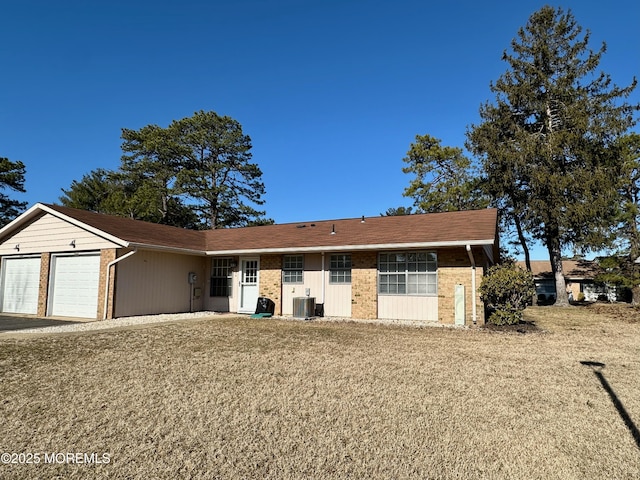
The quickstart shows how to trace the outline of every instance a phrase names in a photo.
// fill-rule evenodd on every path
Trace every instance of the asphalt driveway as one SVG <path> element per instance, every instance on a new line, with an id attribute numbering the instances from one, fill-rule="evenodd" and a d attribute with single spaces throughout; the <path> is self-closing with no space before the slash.
<path id="1" fill-rule="evenodd" d="M 0 315 L 0 333 L 6 332 L 17 331 L 25 329 L 37 328 L 55 326 L 78 323 L 77 321 L 53 318 L 43 318 L 34 316 L 10 315 L 2 314 L 4 315 Z"/>

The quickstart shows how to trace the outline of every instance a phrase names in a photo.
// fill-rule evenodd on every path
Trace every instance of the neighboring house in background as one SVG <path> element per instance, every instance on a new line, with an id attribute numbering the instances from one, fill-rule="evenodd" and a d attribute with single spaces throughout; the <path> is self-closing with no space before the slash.
<path id="1" fill-rule="evenodd" d="M 581 292 L 585 301 L 607 300 L 612 302 L 619 301 L 624 301 L 627 297 L 625 289 L 614 286 L 596 282 L 595 278 L 600 272 L 600 268 L 597 262 L 592 260 L 563 260 L 562 262 L 567 290 L 572 300 L 576 301 L 580 299 Z M 555 302 L 556 296 L 555 280 L 548 260 L 531 261 L 532 272 L 536 286 L 536 292 L 538 296 L 538 304 L 551 304 Z M 520 267 L 525 268 L 525 262 L 517 262 Z"/>
<path id="2" fill-rule="evenodd" d="M 1 282 L 0 287 L 0 311 L 45 316 L 61 316 L 106 319 L 133 315 L 203 311 L 253 313 L 260 296 L 273 300 L 275 315 L 292 316 L 295 301 L 315 299 L 317 306 L 311 314 L 345 318 L 437 321 L 446 324 L 484 324 L 484 309 L 477 292 L 484 270 L 499 260 L 496 209 L 433 214 L 360 218 L 202 231 L 194 231 L 52 205 L 36 204 L 0 231 Z"/>

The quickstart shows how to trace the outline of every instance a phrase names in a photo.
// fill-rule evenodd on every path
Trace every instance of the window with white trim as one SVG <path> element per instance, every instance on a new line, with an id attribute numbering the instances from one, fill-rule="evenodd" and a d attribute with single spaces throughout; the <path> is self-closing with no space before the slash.
<path id="1" fill-rule="evenodd" d="M 380 253 L 378 265 L 378 288 L 379 294 L 415 295 L 430 295 L 437 294 L 437 256 L 435 252 L 415 251 L 413 252 L 400 252 Z"/>
<path id="2" fill-rule="evenodd" d="M 232 284 L 233 258 L 213 258 L 212 263 L 210 293 L 210 297 L 229 297 L 232 293 Z"/>
<path id="3" fill-rule="evenodd" d="M 351 284 L 351 254 L 335 254 L 330 256 L 330 268 L 329 283 L 334 284 Z"/>
<path id="4" fill-rule="evenodd" d="M 303 283 L 303 255 L 285 255 L 283 259 L 283 283 Z"/>

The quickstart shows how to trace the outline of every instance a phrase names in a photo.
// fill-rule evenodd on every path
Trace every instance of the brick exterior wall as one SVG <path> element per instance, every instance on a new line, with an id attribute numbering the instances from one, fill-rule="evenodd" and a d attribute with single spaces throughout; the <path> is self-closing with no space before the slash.
<path id="1" fill-rule="evenodd" d="M 356 319 L 376 319 L 378 315 L 377 308 L 377 252 L 352 252 L 352 317 Z"/>
<path id="2" fill-rule="evenodd" d="M 455 324 L 454 294 L 456 285 L 461 284 L 465 286 L 465 325 L 473 325 L 471 275 L 471 264 L 465 246 L 438 250 L 438 321 L 444 324 Z M 378 252 L 352 252 L 352 283 L 351 317 L 355 319 L 378 319 L 377 276 Z M 281 315 L 282 281 L 282 255 L 262 255 L 260 259 L 260 273 L 259 296 L 270 298 L 275 302 L 275 315 Z M 486 259 L 482 249 L 473 249 L 476 266 L 476 290 L 482 281 Z M 484 305 L 476 294 L 476 311 L 477 325 L 485 324 Z"/>
<path id="3" fill-rule="evenodd" d="M 259 296 L 269 298 L 275 302 L 275 315 L 282 315 L 281 303 L 282 281 L 282 255 L 262 255 L 260 259 Z"/>
<path id="4" fill-rule="evenodd" d="M 100 270 L 99 277 L 98 300 L 96 318 L 103 319 L 104 313 L 105 289 L 107 278 L 107 269 L 109 263 L 116 259 L 116 249 L 105 249 L 100 251 Z M 112 319 L 114 311 L 115 285 L 115 267 L 111 266 L 111 275 L 109 275 L 109 296 L 107 306 L 106 319 Z"/>
<path id="5" fill-rule="evenodd" d="M 471 264 L 465 247 L 444 249 L 438 251 L 438 312 L 439 322 L 445 324 L 455 324 L 455 309 L 454 302 L 455 286 L 461 284 L 465 286 L 465 325 L 473 325 L 472 295 Z M 483 266 L 486 261 L 484 254 L 481 249 L 472 249 L 476 266 L 476 289 L 480 286 L 484 270 Z M 479 295 L 476 295 L 476 313 L 477 325 L 485 324 L 484 313 L 484 305 L 481 301 Z"/>
<path id="6" fill-rule="evenodd" d="M 38 298 L 37 315 L 43 317 L 47 315 L 47 305 L 49 282 L 50 274 L 51 254 L 46 252 L 41 254 L 41 262 L 39 284 Z"/>

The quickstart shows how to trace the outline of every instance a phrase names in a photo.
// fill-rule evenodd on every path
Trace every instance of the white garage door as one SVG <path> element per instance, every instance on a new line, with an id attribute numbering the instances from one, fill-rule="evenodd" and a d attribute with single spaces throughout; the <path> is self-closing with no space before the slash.
<path id="1" fill-rule="evenodd" d="M 100 260 L 100 255 L 78 255 L 74 256 L 54 256 L 52 266 L 51 289 L 49 297 L 49 315 L 89 318 L 96 318 L 97 314 L 98 292 Z"/>
<path id="2" fill-rule="evenodd" d="M 2 312 L 15 313 L 36 314 L 37 310 L 40 270 L 40 266 L 41 262 L 40 257 L 30 257 L 26 258 L 4 258 L 2 262 Z"/>

